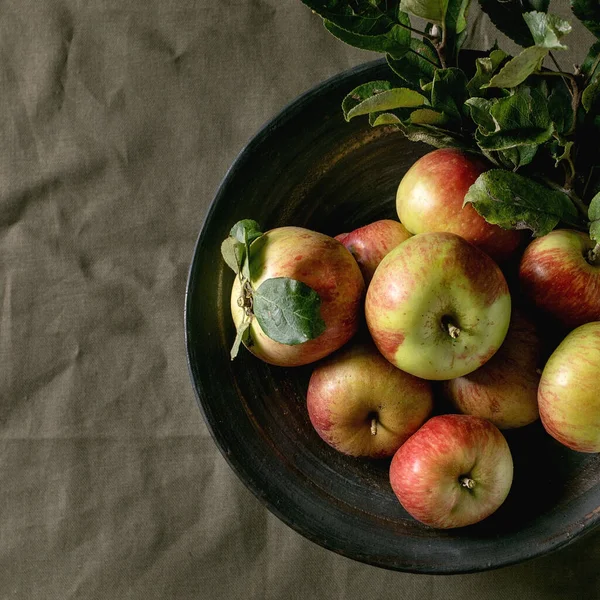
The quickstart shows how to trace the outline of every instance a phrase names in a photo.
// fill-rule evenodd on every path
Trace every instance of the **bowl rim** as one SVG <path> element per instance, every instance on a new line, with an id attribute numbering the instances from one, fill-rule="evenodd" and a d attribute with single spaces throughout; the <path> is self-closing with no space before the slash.
<path id="1" fill-rule="evenodd" d="M 294 118 L 307 102 L 349 78 L 364 74 L 386 65 L 386 60 L 382 58 L 363 63 L 338 73 L 309 88 L 284 106 L 271 118 L 266 121 L 244 144 L 223 176 L 204 216 L 194 246 L 188 271 L 184 299 L 184 340 L 188 372 L 198 407 L 211 436 L 222 456 L 238 478 L 268 510 L 289 527 L 310 541 L 337 554 L 361 563 L 394 571 L 419 574 L 440 575 L 466 574 L 493 570 L 517 564 L 552 553 L 589 534 L 600 522 L 600 506 L 542 542 L 524 547 L 513 557 L 491 564 L 487 561 L 473 562 L 471 568 L 435 568 L 428 565 L 406 566 L 363 556 L 356 556 L 320 537 L 304 524 L 294 521 L 265 494 L 258 479 L 250 476 L 243 461 L 234 454 L 226 451 L 224 435 L 212 423 L 203 404 L 202 385 L 196 378 L 192 362 L 190 319 L 192 291 L 195 285 L 201 245 L 206 235 L 206 226 L 211 220 L 221 197 L 225 192 L 230 182 L 259 145 L 267 138 Z"/>

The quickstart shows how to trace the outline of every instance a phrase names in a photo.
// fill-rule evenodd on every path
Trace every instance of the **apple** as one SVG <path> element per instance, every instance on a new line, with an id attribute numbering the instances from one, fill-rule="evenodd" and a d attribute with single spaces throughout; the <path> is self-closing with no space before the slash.
<path id="1" fill-rule="evenodd" d="M 323 440 L 338 451 L 348 455 L 378 458 L 391 456 L 425 421 L 431 413 L 433 405 L 433 395 L 430 383 L 399 370 L 389 363 L 372 344 L 360 343 L 343 349 L 326 359 L 315 368 L 310 379 L 307 396 L 307 408 L 312 425 Z"/>
<path id="2" fill-rule="evenodd" d="M 355 258 L 361 270 L 366 284 L 368 285 L 378 265 L 387 253 L 411 236 L 410 232 L 399 222 L 389 219 L 379 220 L 359 228 L 347 234 L 340 240 Z"/>
<path id="3" fill-rule="evenodd" d="M 489 256 L 457 235 L 450 233 L 428 233 L 413 236 L 391 251 L 380 263 L 367 290 L 365 312 L 368 328 L 380 352 L 395 366 L 415 376 L 432 380 L 447 380 L 466 375 L 486 363 L 502 344 L 508 329 L 511 311 L 511 298 L 505 278 L 499 268 Z"/>
<path id="4" fill-rule="evenodd" d="M 600 452 L 600 394 L 598 390 L 600 367 L 600 321 L 585 324 L 571 331 L 563 340 L 549 358 L 542 373 L 538 394 L 538 401 L 541 420 L 546 431 L 559 442 L 572 449 L 581 452 Z"/>
<path id="5" fill-rule="evenodd" d="M 390 467 L 390 479 L 391 487 L 406 511 L 417 520 L 429 526 L 446 529 L 465 526 L 481 521 L 497 510 L 505 500 L 511 488 L 513 476 L 513 460 L 508 444 L 499 429 L 489 421 L 478 416 L 449 414 L 434 417 L 428 421 L 410 438 L 399 449 L 393 457 Z"/>
<path id="6" fill-rule="evenodd" d="M 296 345 L 288 345 L 273 340 L 264 333 L 256 318 L 252 319 L 244 345 L 257 357 L 270 364 L 281 366 L 300 366 L 319 360 L 341 347 L 354 335 L 360 322 L 365 284 L 359 268 L 354 258 L 341 243 L 326 235 L 300 227 L 280 227 L 266 232 L 252 243 L 250 254 L 250 282 L 255 290 L 268 278 L 286 277 L 301 281 L 317 292 L 321 300 L 320 311 L 325 324 L 325 331 L 318 337 Z M 238 300 L 242 294 L 240 280 L 236 276 L 231 291 L 231 312 L 236 328 L 244 318 L 244 308 L 239 307 Z"/>
<path id="7" fill-rule="evenodd" d="M 334 239 L 343 243 L 344 239 L 348 234 L 348 232 L 344 232 L 346 233 L 341 233 L 335 236 L 334 235 Z"/>
<path id="8" fill-rule="evenodd" d="M 401 180 L 397 191 L 396 202 L 397 212 L 400 220 L 409 231 L 414 234 L 441 231 L 455 233 L 483 250 L 498 261 L 503 261 L 513 255 L 523 240 L 523 231 L 504 230 L 499 226 L 487 223 L 470 204 L 463 206 L 465 196 L 470 187 L 475 181 L 488 167 L 485 163 L 474 155 L 455 149 L 446 148 L 433 151 L 422 157 L 414 163 Z"/>
<path id="9" fill-rule="evenodd" d="M 567 328 L 572 329 L 587 322 L 600 320 L 600 262 L 593 251 L 595 245 L 586 234 L 575 230 L 559 229 L 552 232 L 531 242 L 525 250 L 519 268 L 519 278 L 523 292 L 536 307 L 554 318 Z"/>
<path id="10" fill-rule="evenodd" d="M 480 416 L 489 420 L 501 429 L 517 428 L 530 424 L 539 418 L 537 395 L 540 376 L 541 344 L 535 324 L 519 311 L 514 311 L 506 338 L 499 350 L 485 365 L 467 375 L 443 383 L 445 394 L 459 411 L 465 414 Z"/>

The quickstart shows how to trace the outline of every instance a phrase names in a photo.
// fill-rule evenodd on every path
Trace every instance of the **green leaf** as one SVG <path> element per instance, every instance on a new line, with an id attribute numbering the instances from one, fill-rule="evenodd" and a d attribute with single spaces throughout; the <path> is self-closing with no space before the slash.
<path id="1" fill-rule="evenodd" d="M 437 69 L 434 75 L 432 91 L 432 105 L 434 109 L 445 114 L 452 121 L 460 123 L 462 114 L 462 108 L 464 103 L 468 96 L 466 88 L 467 84 L 467 80 L 463 71 L 457 68 Z"/>
<path id="2" fill-rule="evenodd" d="M 539 146 L 536 143 L 531 145 L 522 145 L 504 150 L 498 151 L 498 158 L 505 167 L 514 171 L 532 162 L 537 152 Z"/>
<path id="3" fill-rule="evenodd" d="M 588 216 L 590 223 L 589 230 L 590 238 L 597 243 L 600 243 L 600 192 L 594 196 L 591 202 L 588 209 Z"/>
<path id="4" fill-rule="evenodd" d="M 377 93 L 361 102 L 349 110 L 345 115 L 347 121 L 357 116 L 368 114 L 372 112 L 389 111 L 397 108 L 422 106 L 427 103 L 427 99 L 422 95 L 415 91 L 407 88 L 394 88 L 389 90 Z"/>
<path id="5" fill-rule="evenodd" d="M 530 229 L 536 237 L 546 235 L 561 222 L 571 225 L 579 225 L 578 211 L 566 194 L 548 188 L 528 178 L 506 170 L 494 169 L 481 174 L 466 194 L 464 203 L 471 203 L 478 213 L 490 223 L 498 225 L 506 229 Z"/>
<path id="6" fill-rule="evenodd" d="M 230 231 L 230 236 L 237 240 L 239 242 L 244 244 L 249 242 L 249 244 L 262 235 L 259 224 L 255 221 L 250 219 L 246 219 L 238 222 L 234 225 Z"/>
<path id="7" fill-rule="evenodd" d="M 254 293 L 253 302 L 253 312 L 265 334 L 275 341 L 289 345 L 296 345 L 315 338 L 322 334 L 326 327 L 320 313 L 320 297 L 313 289 L 301 282 L 293 279 L 282 277 L 278 277 L 265 280 Z"/>
<path id="8" fill-rule="evenodd" d="M 553 141 L 550 147 L 551 154 L 555 161 L 555 167 L 563 160 L 569 159 L 571 156 L 571 152 L 574 142 L 561 139 L 556 139 L 558 140 Z"/>
<path id="9" fill-rule="evenodd" d="M 244 319 L 237 328 L 236 335 L 233 345 L 231 349 L 230 354 L 231 360 L 234 360 L 238 354 L 240 349 L 241 343 L 247 341 L 249 333 L 249 328 L 251 321 L 247 319 Z"/>
<path id="10" fill-rule="evenodd" d="M 467 150 L 473 150 L 472 146 L 463 138 L 454 132 L 442 128 L 437 126 L 424 124 L 401 124 L 400 128 L 406 137 L 412 141 L 425 143 L 436 148 L 457 148 Z"/>
<path id="11" fill-rule="evenodd" d="M 481 7 L 488 15 L 493 24 L 502 32 L 518 44 L 525 47 L 530 46 L 534 43 L 533 38 L 524 20 L 520 19 L 521 14 L 526 12 L 535 11 L 545 12 L 548 10 L 549 0 L 479 0 Z"/>
<path id="12" fill-rule="evenodd" d="M 522 87 L 515 91 L 511 96 L 495 100 L 490 107 L 490 115 L 496 125 L 494 132 L 488 133 L 489 129 L 485 130 L 480 127 L 475 135 L 480 147 L 489 150 L 504 150 L 518 146 L 544 143 L 550 139 L 554 131 L 554 127 L 549 114 L 546 98 L 536 88 Z"/>
<path id="13" fill-rule="evenodd" d="M 542 12 L 531 12 L 522 14 L 525 21 L 531 32 L 536 46 L 551 49 L 566 49 L 567 47 L 560 43 L 560 39 L 565 35 L 571 32 L 572 28 L 569 22 L 555 15 Z"/>
<path id="14" fill-rule="evenodd" d="M 589 113 L 600 96 L 600 76 L 596 76 L 588 86 L 584 90 L 582 94 L 581 101 L 584 108 Z"/>
<path id="15" fill-rule="evenodd" d="M 444 20 L 444 24 L 446 32 L 446 53 L 450 60 L 450 64 L 456 64 L 459 51 L 467 37 L 467 17 L 470 4 L 470 0 L 449 0 Z"/>
<path id="16" fill-rule="evenodd" d="M 418 91 L 422 89 L 420 83 L 421 81 L 428 82 L 432 82 L 436 68 L 439 64 L 437 55 L 432 48 L 422 41 L 416 38 L 412 38 L 410 42 L 410 51 L 405 54 L 401 59 L 395 60 L 388 55 L 387 60 L 388 64 L 392 70 L 402 81 L 405 87 Z"/>
<path id="17" fill-rule="evenodd" d="M 480 58 L 476 59 L 476 73 L 467 85 L 467 90 L 470 96 L 486 96 L 486 91 L 481 89 L 484 85 L 488 84 L 500 65 L 505 61 L 508 56 L 505 52 L 499 49 L 492 50 L 488 57 Z"/>
<path id="18" fill-rule="evenodd" d="M 428 108 L 423 108 L 411 112 L 409 119 L 412 124 L 420 124 L 437 125 L 444 124 L 447 120 L 446 116 L 442 113 Z"/>
<path id="19" fill-rule="evenodd" d="M 464 103 L 468 108 L 471 118 L 478 126 L 480 133 L 488 135 L 496 131 L 496 122 L 492 116 L 491 111 L 492 106 L 497 102 L 497 99 L 489 100 L 484 98 L 474 97 L 469 99 Z"/>
<path id="20" fill-rule="evenodd" d="M 581 66 L 581 71 L 588 80 L 592 78 L 594 74 L 598 73 L 598 68 L 600 65 L 599 56 L 600 58 L 600 41 L 593 44 L 590 48 L 586 57 L 583 62 Z"/>
<path id="21" fill-rule="evenodd" d="M 373 96 L 392 89 L 392 85 L 389 81 L 377 80 L 360 85 L 353 90 L 346 96 L 342 102 L 342 108 L 345 119 L 348 120 L 348 113 L 364 101 Z"/>
<path id="22" fill-rule="evenodd" d="M 224 240 L 221 245 L 221 255 L 228 266 L 237 274 L 240 272 L 245 255 L 245 244 L 230 236 Z"/>
<path id="23" fill-rule="evenodd" d="M 437 24 L 443 23 L 445 18 L 446 12 L 448 5 L 448 0 L 401 0 L 400 9 L 413 15 L 427 20 Z"/>
<path id="24" fill-rule="evenodd" d="M 550 87 L 550 92 L 548 96 L 548 109 L 550 117 L 558 134 L 565 134 L 570 130 L 574 117 L 571 94 L 567 85 L 561 78 L 545 78 Z"/>
<path id="25" fill-rule="evenodd" d="M 549 49 L 536 46 L 532 46 L 523 50 L 520 54 L 508 61 L 497 74 L 494 75 L 486 87 L 512 88 L 517 86 L 527 79 L 528 76 L 540 69 L 543 60 L 549 51 Z"/>
<path id="26" fill-rule="evenodd" d="M 400 124 L 401 120 L 395 115 L 391 113 L 381 113 L 374 118 L 370 123 L 373 127 L 387 125 L 393 125 Z"/>
<path id="27" fill-rule="evenodd" d="M 400 59 L 409 50 L 411 35 L 409 30 L 399 25 L 393 25 L 387 32 L 377 35 L 366 35 L 352 32 L 342 28 L 330 21 L 325 19 L 324 24 L 327 30 L 336 37 L 347 44 L 365 50 L 383 53 L 387 53 L 395 59 Z"/>
<path id="28" fill-rule="evenodd" d="M 598 38 L 600 38 L 600 3 L 596 0 L 571 0 L 571 8 L 576 17 Z"/>

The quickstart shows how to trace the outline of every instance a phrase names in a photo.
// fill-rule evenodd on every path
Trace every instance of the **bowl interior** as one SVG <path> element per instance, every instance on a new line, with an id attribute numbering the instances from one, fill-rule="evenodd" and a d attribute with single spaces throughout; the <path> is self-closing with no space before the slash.
<path id="1" fill-rule="evenodd" d="M 508 500 L 494 515 L 477 525 L 443 532 L 422 525 L 408 516 L 394 496 L 388 481 L 389 462 L 347 458 L 327 446 L 312 429 L 306 412 L 305 397 L 312 366 L 292 369 L 267 366 L 243 349 L 233 363 L 228 355 L 235 334 L 228 305 L 233 275 L 220 258 L 220 244 L 236 221 L 245 217 L 257 220 L 264 230 L 283 225 L 304 226 L 333 236 L 384 217 L 395 218 L 395 192 L 399 181 L 412 162 L 432 148 L 407 141 L 399 132 L 385 128 L 373 129 L 361 118 L 345 123 L 339 106 L 345 94 L 362 82 L 388 77 L 387 67 L 378 60 L 331 79 L 290 105 L 249 143 L 229 171 L 211 207 L 199 237 L 190 272 L 186 302 L 186 334 L 190 372 L 199 403 L 216 442 L 240 478 L 281 519 L 314 542 L 355 559 L 388 568 L 429 573 L 471 572 L 514 563 L 560 547 L 598 522 L 600 463 L 598 456 L 573 453 L 552 440 L 538 423 L 507 434 L 515 464 L 515 479 Z"/>

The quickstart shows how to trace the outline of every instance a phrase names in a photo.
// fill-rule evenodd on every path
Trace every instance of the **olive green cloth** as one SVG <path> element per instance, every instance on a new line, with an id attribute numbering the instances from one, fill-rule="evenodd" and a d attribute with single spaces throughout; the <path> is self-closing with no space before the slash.
<path id="1" fill-rule="evenodd" d="M 324 30 L 319 19 L 297 0 L 0 0 L 0 599 L 44 600 L 95 599 L 339 599 L 350 600 L 419 599 L 599 598 L 600 534 L 596 533 L 557 553 L 511 568 L 469 576 L 437 577 L 388 572 L 343 558 L 304 539 L 273 516 L 242 485 L 221 456 L 200 415 L 188 377 L 183 340 L 183 298 L 189 261 L 205 212 L 223 175 L 247 140 L 288 102 L 325 78 L 375 56 L 343 46 Z M 484 48 L 494 43 L 488 24 L 475 7 L 470 46 Z M 571 54 L 559 56 L 565 64 L 582 58 L 577 50 L 592 39 L 580 26 L 570 37 Z M 566 14 L 566 0 L 556 8 Z"/>

